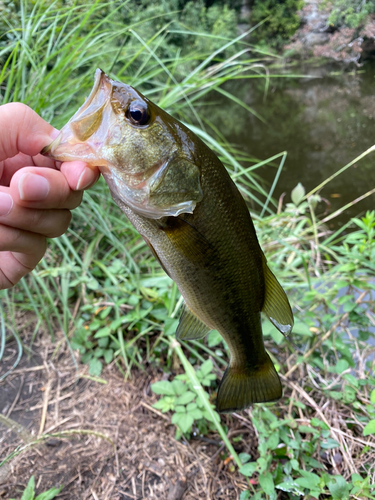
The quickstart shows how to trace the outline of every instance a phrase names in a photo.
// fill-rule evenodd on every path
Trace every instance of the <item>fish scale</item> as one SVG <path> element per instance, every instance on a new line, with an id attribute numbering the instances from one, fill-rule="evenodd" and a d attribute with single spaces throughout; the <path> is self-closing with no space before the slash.
<path id="1" fill-rule="evenodd" d="M 216 329 L 227 343 L 230 353 L 230 361 L 219 387 L 217 398 L 217 410 L 225 412 L 243 409 L 254 403 L 275 400 L 281 397 L 282 389 L 278 375 L 264 347 L 261 324 L 261 310 L 283 334 L 289 333 L 293 325 L 293 317 L 288 300 L 282 288 L 268 267 L 266 259 L 260 247 L 246 203 L 220 160 L 196 135 L 133 88 L 109 78 L 101 70 L 97 70 L 93 90 L 84 104 L 61 131 L 57 139 L 42 153 L 60 161 L 82 159 L 93 165 L 99 165 L 116 203 L 143 237 L 164 269 L 177 285 L 186 303 L 175 335 L 181 339 L 203 338 L 211 329 Z"/>

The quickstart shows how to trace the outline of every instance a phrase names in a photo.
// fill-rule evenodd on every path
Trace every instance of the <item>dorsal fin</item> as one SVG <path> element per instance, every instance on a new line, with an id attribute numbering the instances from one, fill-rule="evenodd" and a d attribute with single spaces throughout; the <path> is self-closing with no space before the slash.
<path id="1" fill-rule="evenodd" d="M 177 326 L 176 337 L 177 339 L 186 340 L 200 339 L 204 337 L 211 329 L 204 323 L 184 304 L 183 309 L 178 327 Z"/>
<path id="2" fill-rule="evenodd" d="M 283 335 L 287 336 L 291 331 L 294 323 L 293 316 L 289 302 L 285 292 L 267 265 L 267 260 L 262 252 L 263 269 L 265 284 L 265 297 L 262 310 L 274 325 Z"/>

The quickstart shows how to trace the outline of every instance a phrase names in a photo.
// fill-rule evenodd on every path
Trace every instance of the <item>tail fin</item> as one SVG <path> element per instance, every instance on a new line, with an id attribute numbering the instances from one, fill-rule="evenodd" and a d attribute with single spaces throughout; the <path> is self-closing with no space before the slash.
<path id="1" fill-rule="evenodd" d="M 278 375 L 268 354 L 266 352 L 266 359 L 261 365 L 240 367 L 232 367 L 229 365 L 220 384 L 217 397 L 217 408 L 219 412 L 230 412 L 245 409 L 254 403 L 267 402 L 279 399 L 282 395 L 282 386 Z"/>

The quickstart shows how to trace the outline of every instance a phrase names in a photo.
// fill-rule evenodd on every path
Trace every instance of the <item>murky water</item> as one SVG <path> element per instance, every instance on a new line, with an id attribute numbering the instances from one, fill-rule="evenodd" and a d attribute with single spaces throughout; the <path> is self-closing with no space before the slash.
<path id="1" fill-rule="evenodd" d="M 261 80 L 240 80 L 227 89 L 257 111 L 268 123 L 263 123 L 243 109 L 220 100 L 217 106 L 211 106 L 210 117 L 230 142 L 238 145 L 250 155 L 263 160 L 286 149 L 288 156 L 275 193 L 277 198 L 284 192 L 288 193 L 285 200 L 290 202 L 290 192 L 300 181 L 308 191 L 375 144 L 375 62 L 365 65 L 354 73 L 335 73 L 326 69 L 323 77 L 316 76 L 317 72 L 323 74 L 322 70 L 302 68 L 297 73 L 316 77 L 308 79 L 296 78 L 272 79 L 268 93 L 264 99 L 264 85 Z M 330 203 L 330 213 L 375 187 L 375 153 L 372 153 L 329 184 L 321 191 L 321 195 Z M 345 212 L 335 223 L 336 227 L 344 223 L 351 217 L 375 208 L 375 194 Z M 276 172 L 275 168 L 267 166 L 257 171 L 270 186 Z M 324 211 L 328 206 L 321 204 L 320 211 Z"/>

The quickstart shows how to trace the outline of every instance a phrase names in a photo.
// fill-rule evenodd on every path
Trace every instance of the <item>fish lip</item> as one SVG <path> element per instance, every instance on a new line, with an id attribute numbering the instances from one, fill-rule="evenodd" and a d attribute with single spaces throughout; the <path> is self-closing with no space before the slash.
<path id="1" fill-rule="evenodd" d="M 78 159 L 74 153 L 68 154 L 70 153 L 65 152 L 63 157 L 58 158 L 54 154 L 55 150 L 59 147 L 64 135 L 68 130 L 72 137 L 75 135 L 71 127 L 68 126 L 73 122 L 75 117 L 79 118 L 93 103 L 96 97 L 101 90 L 101 87 L 107 87 L 108 91 L 111 92 L 112 84 L 112 80 L 106 75 L 104 71 L 99 68 L 97 68 L 95 72 L 95 78 L 93 86 L 89 95 L 85 100 L 81 107 L 78 110 L 71 118 L 68 122 L 60 131 L 59 135 L 49 144 L 42 149 L 40 153 L 41 154 L 54 160 L 63 162 L 66 161 L 73 161 Z"/>

